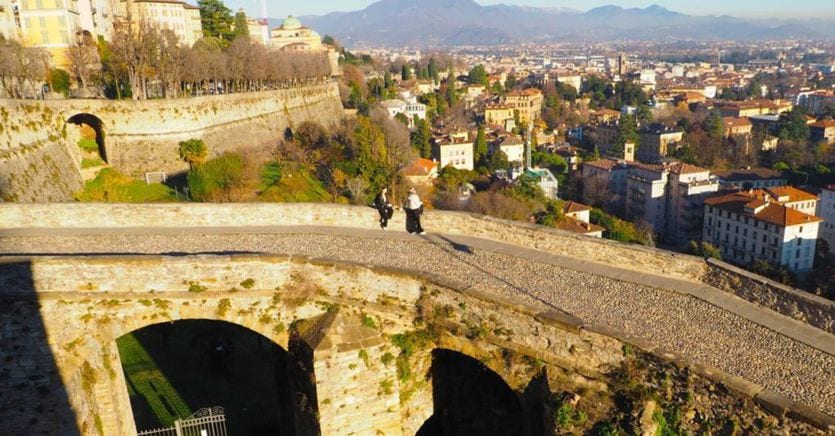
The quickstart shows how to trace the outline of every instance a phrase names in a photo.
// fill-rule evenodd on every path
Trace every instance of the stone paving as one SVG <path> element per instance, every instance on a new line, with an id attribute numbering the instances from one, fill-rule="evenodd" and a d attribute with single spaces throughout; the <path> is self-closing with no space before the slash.
<path id="1" fill-rule="evenodd" d="M 240 252 L 285 254 L 323 258 L 411 270 L 436 275 L 492 292 L 507 299 L 547 309 L 557 309 L 570 313 L 590 324 L 623 332 L 627 336 L 643 339 L 657 349 L 674 351 L 695 361 L 743 378 L 831 415 L 835 414 L 835 356 L 830 352 L 834 337 L 737 299 L 702 293 L 711 291 L 702 284 L 642 274 L 629 274 L 627 270 L 563 258 L 514 246 L 470 238 L 433 235 L 418 237 L 399 233 L 335 228 L 217 229 L 157 229 L 62 232 L 38 235 L 21 232 L 0 234 L 0 253 L 34 255 L 63 254 L 166 254 Z"/>

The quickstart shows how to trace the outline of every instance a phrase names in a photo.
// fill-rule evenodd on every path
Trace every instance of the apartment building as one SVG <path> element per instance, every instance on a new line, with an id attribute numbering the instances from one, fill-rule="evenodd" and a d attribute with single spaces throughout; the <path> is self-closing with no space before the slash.
<path id="1" fill-rule="evenodd" d="M 134 19 L 143 20 L 157 26 L 162 29 L 168 29 L 174 32 L 182 44 L 190 46 L 203 37 L 199 8 L 181 1 L 173 0 L 133 0 L 129 4 Z"/>
<path id="2" fill-rule="evenodd" d="M 835 120 L 827 120 L 813 123 L 809 126 L 810 130 L 811 140 L 816 143 L 826 143 L 828 144 L 835 143 Z"/>
<path id="3" fill-rule="evenodd" d="M 0 35 L 7 40 L 15 39 L 19 39 L 19 30 L 20 26 L 17 22 L 19 15 L 19 5 L 16 1 L 12 2 L 8 1 L 0 2 Z"/>
<path id="4" fill-rule="evenodd" d="M 493 153 L 500 151 L 504 153 L 510 163 L 523 164 L 525 159 L 525 144 L 520 136 L 511 134 L 500 134 L 497 138 L 490 143 L 490 152 Z"/>
<path id="5" fill-rule="evenodd" d="M 745 266 L 757 260 L 763 260 L 776 265 L 781 265 L 794 272 L 804 272 L 813 268 L 815 249 L 820 227 L 821 219 L 786 206 L 774 201 L 771 195 L 758 190 L 733 193 L 705 200 L 705 212 L 703 240 L 719 248 L 725 260 Z"/>
<path id="6" fill-rule="evenodd" d="M 682 163 L 652 165 L 637 163 L 629 164 L 631 169 L 626 181 L 626 192 L 625 201 L 627 218 L 634 221 L 643 220 L 652 227 L 653 231 L 669 243 L 680 245 L 699 238 L 702 230 L 703 206 L 705 199 L 719 190 L 719 182 L 711 176 L 709 170 Z"/>
<path id="7" fill-rule="evenodd" d="M 816 215 L 824 221 L 822 225 L 820 236 L 822 239 L 826 240 L 830 248 L 830 253 L 835 247 L 835 185 L 828 185 L 821 191 L 821 196 Z"/>
<path id="8" fill-rule="evenodd" d="M 518 114 L 520 122 L 530 125 L 534 121 L 541 117 L 542 107 L 544 99 L 541 91 L 535 88 L 531 88 L 520 91 L 514 91 L 509 93 L 505 99 L 505 104 L 514 110 L 515 114 Z"/>
<path id="9" fill-rule="evenodd" d="M 485 108 L 484 112 L 485 122 L 490 125 L 496 125 L 503 126 L 507 120 L 514 120 L 514 109 L 507 105 L 503 104 L 488 104 Z"/>
<path id="10" fill-rule="evenodd" d="M 778 187 L 787 185 L 787 180 L 780 172 L 766 168 L 749 168 L 744 169 L 717 171 L 713 173 L 718 180 L 722 189 L 756 189 Z"/>
<path id="11" fill-rule="evenodd" d="M 18 34 L 24 45 L 41 47 L 46 49 L 52 57 L 54 63 L 64 67 L 67 63 L 65 51 L 68 47 L 75 42 L 75 35 L 81 29 L 81 18 L 78 0 L 17 0 L 11 4 L 13 22 L 18 29 Z M 80 0 L 80 1 L 89 3 L 89 0 Z"/>
<path id="12" fill-rule="evenodd" d="M 474 170 L 474 151 L 473 142 L 456 136 L 448 136 L 435 141 L 434 153 L 438 158 L 440 169 L 450 166 L 462 170 Z"/>
<path id="13" fill-rule="evenodd" d="M 646 162 L 657 162 L 665 157 L 683 140 L 684 132 L 682 129 L 669 127 L 661 124 L 654 124 L 638 130 L 640 141 L 637 152 L 637 159 Z"/>

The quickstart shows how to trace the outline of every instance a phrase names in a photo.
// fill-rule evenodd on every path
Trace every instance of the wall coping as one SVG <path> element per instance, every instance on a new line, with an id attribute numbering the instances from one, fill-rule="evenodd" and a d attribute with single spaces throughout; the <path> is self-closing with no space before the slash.
<path id="1" fill-rule="evenodd" d="M 835 311 L 835 301 L 824 298 L 815 294 L 785 285 L 765 277 L 746 270 L 723 261 L 716 260 L 711 258 L 706 260 L 708 265 L 751 280 L 786 293 L 794 297 L 808 301 L 812 303 L 824 306 L 830 310 Z"/>

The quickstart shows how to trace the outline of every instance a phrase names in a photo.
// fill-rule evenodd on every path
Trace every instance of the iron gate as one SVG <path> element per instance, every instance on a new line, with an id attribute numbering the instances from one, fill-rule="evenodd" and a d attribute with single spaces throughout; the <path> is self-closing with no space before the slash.
<path id="1" fill-rule="evenodd" d="M 139 432 L 137 436 L 228 436 L 226 425 L 226 419 L 223 407 L 202 408 L 188 418 L 184 419 L 179 419 L 175 421 L 175 426 L 171 428 L 156 429 Z"/>

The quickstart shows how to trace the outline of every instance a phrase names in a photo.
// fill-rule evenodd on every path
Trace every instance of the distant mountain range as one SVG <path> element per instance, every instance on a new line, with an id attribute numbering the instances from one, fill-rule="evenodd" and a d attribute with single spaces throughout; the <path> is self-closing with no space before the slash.
<path id="1" fill-rule="evenodd" d="M 644 40 L 666 41 L 689 40 L 751 40 L 824 39 L 835 38 L 835 20 L 748 20 L 727 16 L 693 16 L 675 12 L 656 5 L 645 8 L 624 8 L 612 5 L 595 8 L 585 12 L 564 8 L 542 8 L 499 4 L 483 6 L 472 0 L 381 0 L 359 11 L 333 13 L 320 16 L 302 16 L 300 20 L 320 33 L 332 35 L 347 45 L 400 46 L 407 45 L 421 47 L 475 45 L 492 45 L 518 41 L 542 42 L 561 41 Z M 274 26 L 280 25 L 281 19 L 270 22 Z"/>

